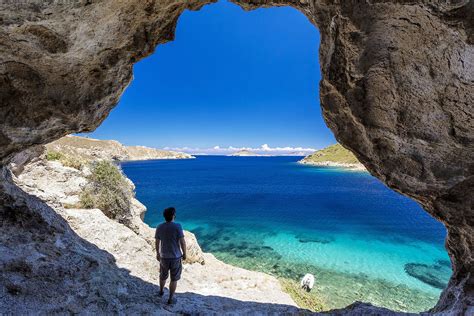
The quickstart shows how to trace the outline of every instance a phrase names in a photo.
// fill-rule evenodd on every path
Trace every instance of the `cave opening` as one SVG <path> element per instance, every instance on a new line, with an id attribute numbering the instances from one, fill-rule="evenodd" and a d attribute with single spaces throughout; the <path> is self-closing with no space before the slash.
<path id="1" fill-rule="evenodd" d="M 79 210 L 58 207 L 57 201 L 40 201 L 46 193 L 40 186 L 60 190 L 64 173 L 42 178 L 27 166 L 31 163 L 77 175 L 77 170 L 59 168 L 56 159 L 72 166 L 76 161 L 68 161 L 56 153 L 46 154 L 47 162 L 34 160 L 37 147 L 69 134 L 94 130 L 110 112 L 131 80 L 133 64 L 152 53 L 153 49 L 173 39 L 176 22 L 184 9 L 199 10 L 207 1 L 175 1 L 165 2 L 131 0 L 112 2 L 99 1 L 18 3 L 1 5 L 2 47 L 0 69 L 3 122 L 0 126 L 1 166 L 0 199 L 2 251 L 2 282 L 0 303 L 8 312 L 25 313 L 35 311 L 107 313 L 121 311 L 146 312 L 159 306 L 151 303 L 153 293 L 141 291 L 153 288 L 153 276 L 137 273 L 137 261 L 152 267 L 156 260 L 135 256 L 133 263 L 117 255 L 117 265 L 109 254 L 116 254 L 117 244 L 103 236 L 103 232 L 118 230 L 136 243 L 127 243 L 127 250 L 139 252 L 152 245 L 123 225 L 104 219 L 101 212 Z M 472 94 L 472 24 L 469 19 L 472 6 L 470 2 L 452 4 L 371 2 L 355 3 L 330 3 L 323 1 L 284 1 L 232 0 L 246 9 L 290 5 L 304 13 L 321 31 L 321 61 L 320 102 L 325 120 L 340 142 L 356 154 L 370 172 L 389 187 L 419 202 L 428 213 L 445 225 L 448 231 L 446 242 L 454 272 L 432 313 L 469 314 L 473 307 L 472 292 L 472 187 Z M 431 262 L 407 261 L 396 275 L 401 276 L 408 270 L 423 283 L 443 287 L 446 282 L 433 282 L 433 275 L 445 270 L 450 264 L 442 258 Z M 248 297 L 240 297 L 235 300 L 222 300 L 228 310 L 248 307 L 247 312 L 270 306 L 250 303 Z M 394 212 L 389 218 L 406 219 L 413 225 L 406 233 L 417 233 L 428 228 L 419 224 L 417 216 Z M 297 238 L 300 247 L 305 244 L 336 245 L 333 238 Z M 81 226 L 77 219 L 93 215 L 105 220 L 93 222 L 95 227 Z M 371 306 L 355 304 L 341 313 L 373 311 Z M 183 295 L 188 302 L 210 300 L 201 292 Z M 33 173 L 33 182 L 16 183 L 24 168 Z M 394 301 L 396 310 L 413 310 L 408 299 Z M 355 215 L 350 207 L 338 217 L 347 221 L 347 215 Z M 86 241 L 98 237 L 107 242 L 100 245 Z M 388 256 L 394 254 L 393 248 L 378 247 Z M 360 288 L 376 293 L 370 281 Z M 359 236 L 381 223 L 372 221 Z M 239 254 L 242 260 L 259 249 L 251 248 L 249 252 Z M 421 253 L 425 249 L 414 243 L 407 243 Z M 350 291 L 360 300 L 366 299 L 359 291 Z M 372 201 L 385 202 L 387 196 L 377 196 Z M 264 244 L 266 251 L 283 248 Z M 358 258 L 352 257 L 346 262 L 353 267 Z M 350 188 L 359 190 L 365 187 L 356 182 Z M 276 310 L 288 312 L 287 306 L 275 306 Z M 143 209 L 136 200 L 137 217 Z M 388 227 L 383 225 L 385 236 L 391 236 Z M 139 196 L 143 182 L 136 181 Z M 227 250 L 221 244 L 214 252 Z M 367 274 L 359 274 L 358 281 L 364 280 Z M 402 238 L 392 243 L 406 244 Z M 444 229 L 438 222 L 438 226 L 444 238 Z M 367 250 L 377 249 L 372 243 Z M 188 311 L 179 307 L 174 312 Z M 287 199 L 293 203 L 299 199 Z"/>
<path id="2" fill-rule="evenodd" d="M 242 177 L 242 173 L 262 171 L 261 177 L 269 177 L 273 170 L 236 163 L 233 167 L 242 171 L 237 174 L 223 171 L 229 178 L 225 183 L 213 175 L 203 175 L 198 172 L 220 163 L 205 155 L 226 155 L 238 150 L 258 151 L 264 154 L 309 154 L 308 149 L 324 147 L 337 141 L 325 125 L 319 109 L 317 84 L 320 79 L 318 56 L 319 35 L 316 28 L 298 11 L 289 7 L 263 9 L 247 12 L 228 2 L 203 7 L 199 12 L 187 11 L 180 16 L 174 41 L 158 47 L 156 53 L 134 65 L 135 78 L 110 116 L 90 137 L 104 139 L 116 139 L 127 145 L 143 145 L 188 152 L 197 155 L 202 164 L 194 166 L 166 162 L 156 166 L 144 163 L 123 163 L 122 168 L 136 185 L 138 198 L 149 208 L 144 221 L 155 227 L 160 220 L 160 210 L 172 204 L 184 212 L 179 217 L 187 229 L 195 233 L 204 251 L 209 251 L 225 262 L 277 276 L 297 301 L 297 282 L 306 273 L 313 272 L 316 277 L 316 288 L 308 298 L 316 304 L 300 306 L 314 310 L 340 308 L 358 300 L 400 311 L 417 312 L 427 310 L 435 305 L 451 274 L 451 264 L 444 248 L 445 227 L 427 214 L 414 202 L 393 192 L 366 173 L 351 173 L 350 179 L 341 178 L 341 173 L 332 174 L 338 180 L 329 184 L 342 190 L 339 194 L 326 194 L 327 201 L 315 208 L 310 200 L 297 204 L 298 197 L 286 201 L 272 197 L 265 191 L 271 183 L 258 182 Z M 281 211 L 276 205 L 313 210 L 331 232 L 325 231 L 316 218 L 307 218 L 305 213 L 289 227 L 287 218 L 272 222 L 273 211 Z M 226 216 L 240 215 L 238 209 L 227 204 L 228 200 L 255 209 L 263 225 L 252 225 L 258 217 L 244 216 L 232 224 L 225 223 Z M 260 186 L 260 190 L 244 195 L 236 185 Z M 204 183 L 214 183 L 213 193 L 197 191 Z M 239 231 L 243 224 L 260 233 L 249 239 L 249 230 Z M 360 189 L 359 196 L 349 193 L 356 186 L 366 186 L 373 191 Z M 296 178 L 296 182 L 305 190 L 309 180 Z M 294 164 L 294 159 L 286 158 L 276 164 Z M 201 183 L 187 181 L 187 177 L 199 179 Z M 261 264 L 256 263 L 266 257 L 273 259 Z M 362 202 L 356 204 L 355 199 L 364 195 Z M 252 138 L 252 144 L 245 143 L 244 138 Z M 321 199 L 319 192 L 307 191 Z M 303 226 L 308 222 L 312 223 L 313 229 Z M 281 19 L 291 20 L 290 27 Z M 287 179 L 295 175 L 288 170 Z M 315 169 L 303 168 L 309 174 Z M 152 187 L 160 188 L 159 194 Z M 155 171 L 157 178 L 150 176 Z M 384 213 L 388 216 L 374 216 Z"/>

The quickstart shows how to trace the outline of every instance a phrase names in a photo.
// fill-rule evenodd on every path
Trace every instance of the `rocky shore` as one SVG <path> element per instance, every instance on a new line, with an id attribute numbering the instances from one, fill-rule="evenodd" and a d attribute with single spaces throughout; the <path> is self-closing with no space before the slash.
<path id="1" fill-rule="evenodd" d="M 158 263 L 155 257 L 154 240 L 154 231 L 142 221 L 146 207 L 133 197 L 130 202 L 131 208 L 125 211 L 120 218 L 127 218 L 122 223 L 108 217 L 99 209 L 81 209 L 70 206 L 78 205 L 81 192 L 88 183 L 91 170 L 86 164 L 79 169 L 63 165 L 60 161 L 53 161 L 46 159 L 46 154 L 37 149 L 34 154 L 24 154 L 22 159 L 17 159 L 13 180 L 24 192 L 38 197 L 62 217 L 79 237 L 111 255 L 118 268 L 127 270 L 130 275 L 156 287 L 158 283 Z M 173 313 L 220 313 L 261 313 L 265 314 L 282 313 L 286 314 L 303 313 L 296 305 L 289 295 L 283 292 L 277 279 L 264 273 L 255 272 L 231 266 L 218 260 L 211 254 L 203 253 L 193 233 L 185 232 L 188 249 L 188 258 L 184 266 L 184 273 L 178 287 L 178 303 L 170 307 L 161 303 L 157 297 L 155 302 L 150 302 L 150 293 L 143 293 L 143 298 L 134 304 L 122 303 L 120 309 L 128 313 L 143 312 L 150 312 L 154 314 Z M 119 291 L 115 299 L 121 295 L 132 295 L 125 284 L 113 279 L 101 284 L 105 287 L 96 289 L 101 293 Z M 44 312 L 72 310 L 77 312 L 85 310 L 80 306 L 64 309 L 59 302 L 57 306 L 40 306 L 40 311 Z M 93 259 L 96 254 L 88 252 Z M 133 183 L 128 179 L 129 184 L 133 189 Z M 109 299 L 115 294 L 108 294 Z M 136 303 L 143 303 L 140 308 Z M 34 261 L 28 265 L 38 264 Z M 107 309 L 100 312 L 111 312 Z M 27 163 L 21 165 L 20 160 Z"/>
<path id="2" fill-rule="evenodd" d="M 314 166 L 330 167 L 343 168 L 350 170 L 357 171 L 366 171 L 366 169 L 362 164 L 358 163 L 354 164 L 350 163 L 342 163 L 330 161 L 315 162 L 300 160 L 299 163 L 302 164 Z"/>

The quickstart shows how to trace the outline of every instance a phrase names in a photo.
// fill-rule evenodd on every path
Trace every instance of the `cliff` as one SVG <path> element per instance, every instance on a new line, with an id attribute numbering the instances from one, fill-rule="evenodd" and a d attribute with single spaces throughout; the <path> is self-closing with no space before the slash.
<path id="1" fill-rule="evenodd" d="M 220 314 L 236 310 L 245 313 L 259 312 L 292 314 L 300 312 L 288 294 L 283 292 L 277 279 L 271 276 L 234 267 L 217 260 L 212 254 L 203 253 L 193 233 L 185 232 L 188 256 L 178 288 L 178 303 L 172 307 L 160 304 L 157 294 L 159 264 L 156 259 L 154 245 L 154 230 L 147 226 L 142 220 L 146 207 L 130 195 L 129 207 L 120 211 L 120 216 L 108 217 L 102 210 L 95 208 L 90 209 L 78 208 L 82 193 L 91 183 L 92 165 L 84 165 L 79 169 L 63 165 L 61 161 L 51 160 L 35 151 L 21 168 L 14 180 L 21 190 L 22 200 L 30 200 L 34 203 L 47 203 L 41 206 L 49 218 L 61 217 L 55 221 L 65 220 L 64 227 L 56 233 L 57 242 L 50 244 L 39 243 L 38 250 L 28 250 L 26 255 L 32 258 L 41 257 L 42 252 L 60 253 L 61 258 L 48 266 L 49 271 L 56 271 L 47 277 L 53 282 L 67 282 L 72 293 L 84 293 L 72 299 L 62 298 L 68 293 L 55 293 L 54 288 L 36 289 L 43 295 L 55 295 L 55 303 L 51 305 L 40 304 L 41 297 L 36 299 L 36 305 L 20 305 L 5 301 L 3 305 L 9 312 L 20 313 L 34 310 L 44 312 L 120 313 L 131 314 L 139 313 L 152 314 L 180 313 L 191 314 L 203 313 Z M 42 260 L 18 259 L 7 251 L 0 261 L 0 266 L 10 267 L 3 276 L 17 296 L 25 295 L 26 288 L 44 284 L 42 277 L 35 274 L 41 272 Z M 29 271 L 28 278 L 19 284 L 14 272 L 21 266 Z M 9 236 L 3 236 L 2 245 L 7 245 L 17 239 L 13 231 Z M 71 238 L 81 238 L 86 244 L 72 242 L 70 247 L 81 247 L 69 250 L 66 246 Z M 79 263 L 83 260 L 90 261 L 93 267 L 84 270 Z M 106 309 L 99 309 L 101 299 L 111 302 Z M 125 178 L 128 188 L 133 191 L 133 183 Z M 31 235 L 21 237 L 29 245 Z M 83 299 L 86 295 L 90 305 L 83 305 Z M 16 255 L 22 251 L 17 248 Z M 71 233 L 67 227 L 73 228 Z M 77 237 L 71 236 L 72 231 Z M 35 195 L 43 201 L 38 201 Z"/>
<path id="2" fill-rule="evenodd" d="M 56 152 L 60 152 L 67 156 L 72 156 L 78 159 L 87 160 L 116 160 L 120 161 L 131 160 L 171 159 L 190 159 L 195 157 L 188 154 L 179 152 L 162 150 L 143 146 L 125 146 L 114 140 L 100 140 L 76 136 L 69 135 L 46 145 L 47 150 L 52 153 Z"/>
<path id="3" fill-rule="evenodd" d="M 298 162 L 298 163 L 318 166 L 323 166 L 342 167 L 351 169 L 356 170 L 366 170 L 364 166 L 358 161 L 354 154 L 339 144 L 335 144 L 322 149 L 317 151 L 307 156 Z"/>

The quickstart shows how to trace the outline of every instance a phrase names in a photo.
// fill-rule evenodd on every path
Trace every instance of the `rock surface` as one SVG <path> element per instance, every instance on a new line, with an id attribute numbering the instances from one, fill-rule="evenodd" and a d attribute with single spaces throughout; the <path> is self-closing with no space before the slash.
<path id="1" fill-rule="evenodd" d="M 234 267 L 223 263 L 210 254 L 200 255 L 204 256 L 205 264 L 196 263 L 184 265 L 182 278 L 179 283 L 178 292 L 183 293 L 188 292 L 208 296 L 225 297 L 243 301 L 271 303 L 288 305 L 288 311 L 295 311 L 299 309 L 289 307 L 295 305 L 289 296 L 281 290 L 278 281 L 271 276 Z M 99 210 L 67 209 L 62 212 L 63 217 L 67 220 L 73 230 L 81 237 L 113 255 L 119 267 L 129 270 L 130 274 L 148 282 L 159 284 L 159 267 L 153 247 L 145 240 L 123 225 L 110 220 Z M 178 312 L 201 313 L 209 312 L 209 310 L 220 311 L 219 300 L 215 299 L 215 307 L 208 306 L 209 302 L 195 302 L 179 299 L 180 303 L 171 310 Z M 186 237 L 193 236 L 191 233 L 187 232 Z"/>
<path id="2" fill-rule="evenodd" d="M 69 135 L 46 145 L 46 151 L 60 152 L 73 157 L 87 161 L 92 160 L 116 160 L 120 161 L 129 160 L 173 159 L 189 159 L 194 157 L 188 154 L 180 152 L 161 150 L 143 146 L 125 146 L 114 140 L 100 140 L 76 136 Z"/>
<path id="3" fill-rule="evenodd" d="M 40 198 L 63 215 L 65 208 L 78 205 L 80 194 L 88 183 L 87 175 L 90 171 L 87 167 L 82 170 L 78 170 L 70 167 L 64 166 L 58 161 L 48 161 L 45 159 L 39 158 L 23 167 L 23 172 L 16 177 L 16 183 L 26 192 Z M 122 211 L 120 218 L 125 220 L 126 226 L 142 238 L 148 242 L 150 246 L 155 247 L 154 230 L 144 223 L 143 220 L 146 208 L 143 204 L 131 196 L 130 209 Z M 188 250 L 190 254 L 187 260 L 188 263 L 204 263 L 204 258 L 200 247 L 194 235 L 189 232 L 185 232 Z M 130 186 L 134 189 L 134 184 L 127 178 Z M 103 232 L 110 233 L 110 230 Z"/>
<path id="4" fill-rule="evenodd" d="M 77 200 L 79 194 L 88 181 L 83 171 L 63 166 L 60 162 L 38 159 L 24 166 L 22 173 L 14 179 L 24 195 L 33 194 L 38 197 L 26 197 L 33 200 L 41 197 L 41 207 L 53 217 L 58 216 L 50 212 L 55 212 L 63 218 L 75 234 L 92 245 L 97 247 L 109 256 L 108 261 L 115 263 L 118 268 L 127 271 L 127 275 L 154 286 L 153 292 L 140 285 L 141 290 L 149 292 L 144 294 L 144 298 L 136 298 L 134 306 L 127 302 L 119 307 L 128 313 L 143 312 L 136 304 L 145 303 L 145 311 L 155 304 L 158 312 L 167 311 L 179 313 L 224 313 L 237 309 L 250 312 L 256 310 L 256 303 L 265 303 L 257 309 L 263 312 L 292 313 L 300 311 L 290 297 L 282 291 L 277 279 L 265 274 L 237 268 L 223 263 L 210 254 L 203 253 L 194 235 L 185 231 L 188 257 L 185 263 L 182 279 L 179 283 L 178 292 L 183 294 L 179 296 L 179 303 L 172 307 L 167 307 L 162 311 L 160 301 L 156 297 L 156 287 L 159 283 L 159 265 L 156 258 L 154 231 L 141 220 L 146 209 L 136 198 L 130 210 L 130 220 L 126 226 L 109 218 L 99 209 L 74 209 L 61 207 L 65 203 Z M 15 250 L 7 246 L 16 237 L 3 235 L 7 254 L 0 262 L 7 274 L 2 274 L 2 280 L 7 286 L 7 291 L 17 291 L 18 300 L 29 285 L 28 279 L 19 284 L 14 282 L 18 279 L 9 273 L 29 271 L 26 277 L 32 276 L 30 272 L 40 269 L 41 255 L 33 252 L 27 257 L 15 258 Z M 115 280 L 99 280 L 95 286 L 100 292 L 105 291 L 98 286 L 106 286 L 108 291 L 117 293 L 119 301 L 121 295 L 129 295 L 128 285 Z M 82 306 L 75 306 L 71 309 L 58 303 L 49 308 L 39 303 L 35 310 L 43 312 L 60 311 L 85 311 Z M 62 239 L 51 245 L 42 245 L 44 251 L 61 253 L 64 242 Z M 9 306 L 4 311 L 19 313 L 29 310 L 11 306 L 9 300 L 1 301 L 2 306 Z M 110 312 L 115 311 L 107 301 L 104 308 L 96 307 L 98 312 Z M 83 250 L 92 258 L 101 257 L 99 253 L 90 250 Z M 76 272 L 76 283 L 80 283 L 81 274 Z M 69 231 L 59 238 L 70 238 Z M 64 270 L 52 265 L 50 269 Z M 75 284 L 79 291 L 82 284 Z M 66 262 L 74 268 L 74 262 Z M 104 268 L 114 270 L 109 265 Z M 155 299 L 147 302 L 153 295 Z M 97 278 L 107 277 L 101 274 Z"/>
<path id="5" fill-rule="evenodd" d="M 320 61 L 322 74 L 320 97 L 324 118 L 339 142 L 352 151 L 371 173 L 395 190 L 416 200 L 434 217 L 444 223 L 448 231 L 446 244 L 455 272 L 432 313 L 473 314 L 474 309 L 474 112 L 474 2 L 469 0 L 453 1 L 356 1 L 288 0 L 233 0 L 244 8 L 290 5 L 301 11 L 321 31 Z M 186 9 L 196 10 L 212 0 L 116 1 L 8 1 L 0 4 L 0 118 L 0 160 L 4 166 L 15 154 L 33 145 L 46 143 L 71 133 L 93 130 L 105 119 L 132 78 L 132 65 L 153 51 L 157 45 L 172 40 L 179 15 Z M 3 208 L 37 216 L 26 211 L 29 205 L 17 200 L 20 196 L 4 192 Z M 44 239 L 37 246 L 54 237 L 54 228 L 43 227 L 42 232 L 29 225 L 16 225 L 17 229 Z M 1 221 L 14 225 L 14 218 Z M 54 265 L 52 254 L 48 259 Z"/>
<path id="6" fill-rule="evenodd" d="M 206 264 L 197 263 L 185 265 L 183 276 L 178 288 L 179 302 L 174 307 L 167 306 L 158 297 L 158 268 L 153 247 L 141 236 L 129 228 L 108 218 L 99 210 L 53 208 L 38 198 L 27 193 L 14 184 L 8 169 L 1 169 L 1 175 L 0 214 L 2 218 L 0 225 L 0 285 L 0 313 L 17 314 L 76 314 L 144 314 L 157 315 L 182 313 L 229 314 L 238 313 L 249 314 L 257 311 L 268 314 L 291 314 L 303 312 L 297 308 L 287 294 L 282 292 L 276 279 L 267 275 L 232 267 L 217 260 L 211 255 L 204 253 Z"/>

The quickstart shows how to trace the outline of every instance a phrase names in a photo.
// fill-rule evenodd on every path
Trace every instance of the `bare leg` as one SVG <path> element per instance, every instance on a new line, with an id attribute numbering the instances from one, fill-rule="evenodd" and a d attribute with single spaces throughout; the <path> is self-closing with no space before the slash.
<path id="1" fill-rule="evenodd" d="M 171 281 L 169 287 L 169 298 L 168 303 L 172 303 L 173 296 L 176 290 L 177 285 L 177 281 Z"/>
<path id="2" fill-rule="evenodd" d="M 161 280 L 160 278 L 160 290 L 159 295 L 162 296 L 164 292 L 164 288 L 166 283 L 166 278 L 165 280 Z"/>

